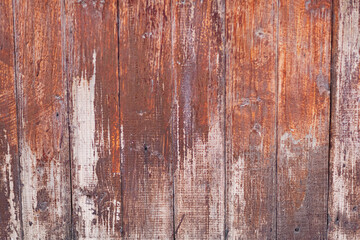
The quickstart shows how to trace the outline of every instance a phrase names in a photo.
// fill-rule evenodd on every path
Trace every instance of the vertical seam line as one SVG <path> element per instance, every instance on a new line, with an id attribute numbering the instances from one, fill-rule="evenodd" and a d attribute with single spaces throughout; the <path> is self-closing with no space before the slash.
<path id="1" fill-rule="evenodd" d="M 224 146 L 224 170 L 223 168 L 224 174 L 224 234 L 224 239 L 226 240 L 228 232 L 227 227 L 227 144 L 226 146 L 227 140 L 226 142 L 227 136 L 227 83 L 226 79 L 227 73 L 227 37 L 226 33 L 227 27 L 226 22 L 227 24 L 226 17 L 226 0 L 224 0 L 223 5 L 223 58 L 224 58 L 223 62 L 224 66 L 223 79 L 223 88 L 224 86 L 223 95 L 224 93 L 223 99 L 224 103 L 223 124 L 224 138 L 223 142 Z"/>
<path id="2" fill-rule="evenodd" d="M 277 11 L 276 9 L 277 14 L 276 19 L 276 47 L 275 64 L 276 78 L 275 82 L 276 88 L 276 96 L 275 103 L 276 101 L 275 108 L 276 108 L 275 115 L 275 239 L 278 239 L 278 158 L 279 144 L 278 129 L 279 101 L 279 48 L 279 38 L 280 16 L 280 0 L 277 0 L 276 5 Z"/>
<path id="3" fill-rule="evenodd" d="M 68 156 L 70 176 L 69 178 L 70 184 L 70 229 L 69 227 L 70 233 L 70 238 L 74 240 L 73 213 L 73 197 L 72 164 L 71 135 L 70 114 L 70 91 L 68 75 L 68 71 L 66 59 L 66 49 L 67 51 L 66 42 L 66 20 L 66 16 L 64 12 L 65 10 L 65 1 L 63 0 L 60 2 L 61 6 L 61 29 L 62 51 L 62 73 L 63 81 L 65 78 L 66 92 L 67 96 L 66 97 L 67 103 L 66 109 L 67 107 L 67 116 L 68 138 Z"/>
<path id="4" fill-rule="evenodd" d="M 19 104 L 21 97 L 21 90 L 19 84 L 18 75 L 17 50 L 16 52 L 17 47 L 16 34 L 17 36 L 16 25 L 16 9 L 15 11 L 16 5 L 15 0 L 12 0 L 12 4 L 13 26 L 13 47 L 14 53 L 13 57 L 14 65 L 14 89 L 16 109 L 17 135 L 17 153 L 18 175 L 18 189 L 19 193 L 18 197 L 19 205 L 19 209 L 20 231 L 20 239 L 24 239 L 23 221 L 22 206 L 22 194 L 21 173 L 21 152 L 22 148 L 21 137 L 22 123 L 20 115 L 22 110 Z"/>
<path id="5" fill-rule="evenodd" d="M 333 79 L 335 75 L 333 71 L 334 71 L 335 68 L 333 67 L 334 63 L 333 57 L 334 55 L 334 49 L 333 45 L 335 44 L 333 34 L 334 36 L 334 23 L 335 19 L 334 12 L 334 0 L 332 0 L 331 3 L 331 12 L 330 29 L 331 27 L 330 34 L 330 80 L 329 89 L 330 93 L 329 104 L 329 127 L 328 132 L 329 130 L 328 149 L 328 161 L 327 165 L 328 169 L 327 174 L 327 189 L 326 210 L 327 215 L 326 218 L 326 239 L 328 238 L 329 222 L 329 205 L 330 189 L 331 167 L 331 139 L 332 135 L 331 128 L 332 130 L 333 99 L 334 96 L 333 93 L 334 86 L 333 88 L 334 81 Z"/>
<path id="6" fill-rule="evenodd" d="M 116 16 L 117 46 L 117 74 L 119 87 L 118 91 L 118 97 L 119 117 L 119 123 L 118 127 L 120 128 L 120 134 L 123 134 L 121 127 L 121 88 L 120 67 L 120 5 L 119 0 L 117 0 L 116 3 L 116 12 L 117 10 Z M 121 227 L 120 232 L 121 238 L 123 238 L 124 224 L 124 219 L 123 215 L 124 215 L 123 187 L 123 173 L 122 154 L 125 154 L 121 151 L 123 150 L 120 146 L 120 154 L 119 158 L 120 164 L 120 178 L 121 184 L 120 182 L 120 187 L 121 211 L 120 217 L 121 221 Z M 121 142 L 120 143 L 119 145 L 121 146 Z M 121 137 L 120 140 L 121 141 Z"/>

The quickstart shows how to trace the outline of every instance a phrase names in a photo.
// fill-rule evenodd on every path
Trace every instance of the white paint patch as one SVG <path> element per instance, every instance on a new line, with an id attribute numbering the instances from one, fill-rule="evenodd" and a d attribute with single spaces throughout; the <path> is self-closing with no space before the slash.
<path id="1" fill-rule="evenodd" d="M 72 148 L 74 160 L 75 173 L 75 177 L 74 181 L 76 185 L 74 189 L 75 199 L 75 209 L 76 213 L 79 217 L 79 239 L 100 238 L 105 239 L 110 238 L 114 227 L 108 226 L 109 222 L 103 225 L 98 217 L 98 210 L 95 201 L 95 196 L 92 194 L 98 183 L 98 179 L 96 173 L 96 166 L 99 159 L 99 155 L 95 139 L 96 135 L 95 104 L 96 67 L 96 52 L 94 49 L 93 56 L 93 74 L 88 80 L 86 72 L 82 72 L 81 76 L 74 79 L 72 87 L 73 111 L 72 121 L 73 131 L 73 144 Z M 113 204 L 118 208 L 119 203 L 115 202 Z M 109 218 L 115 217 L 109 214 Z"/>
<path id="2" fill-rule="evenodd" d="M 5 141 L 7 144 L 7 152 L 4 157 L 5 159 L 5 163 L 2 167 L 2 173 L 3 179 L 0 181 L 4 184 L 8 183 L 9 188 L 8 189 L 7 188 L 5 193 L 9 196 L 8 200 L 9 206 L 9 211 L 10 217 L 9 222 L 9 226 L 8 226 L 10 230 L 9 235 L 10 239 L 17 239 L 20 237 L 20 233 L 18 231 L 19 223 L 17 219 L 15 208 L 14 204 L 16 201 L 14 193 L 14 178 L 12 172 L 11 156 L 10 151 L 10 147 L 8 139 L 7 140 L 6 130 L 4 130 L 5 137 Z"/>
<path id="3" fill-rule="evenodd" d="M 37 206 L 37 190 L 41 188 L 38 183 L 38 179 L 36 171 L 36 165 L 37 159 L 36 154 L 32 152 L 30 147 L 27 143 L 23 143 L 21 150 L 21 181 L 24 184 L 22 188 L 22 209 L 23 215 L 22 217 L 23 221 L 24 239 L 46 239 L 46 234 L 49 229 L 46 229 L 46 225 L 41 221 L 38 220 L 38 215 L 35 210 Z M 58 215 L 54 212 L 55 213 L 50 216 L 55 216 Z"/>
<path id="4" fill-rule="evenodd" d="M 238 213 L 244 213 L 246 205 L 244 185 L 245 181 L 244 176 L 245 178 L 245 156 L 241 155 L 238 159 L 233 159 L 233 162 L 228 174 L 230 178 L 227 182 L 228 192 L 232 194 L 227 194 L 227 202 L 233 204 L 227 204 L 228 212 L 229 212 L 228 217 L 228 222 L 232 225 L 234 225 L 230 232 L 231 236 L 237 236 L 246 235 L 246 229 L 248 228 L 245 224 L 241 224 L 239 229 L 235 223 L 242 223 L 246 222 L 242 218 Z M 232 152 L 227 155 L 229 156 L 233 156 Z"/>

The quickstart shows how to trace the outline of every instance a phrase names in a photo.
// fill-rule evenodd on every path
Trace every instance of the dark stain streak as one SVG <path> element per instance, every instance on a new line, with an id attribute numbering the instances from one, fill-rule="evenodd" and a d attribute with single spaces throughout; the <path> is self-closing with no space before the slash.
<path id="1" fill-rule="evenodd" d="M 49 201 L 50 201 L 49 195 L 46 189 L 44 188 L 37 192 L 37 206 L 35 210 L 37 211 L 44 212 L 48 210 Z M 48 217 L 44 215 L 40 216 L 43 218 L 47 218 Z"/>
<path id="2" fill-rule="evenodd" d="M 183 214 L 179 223 L 173 235 L 173 236 L 177 236 L 176 235 L 184 219 L 185 215 L 186 214 Z"/>

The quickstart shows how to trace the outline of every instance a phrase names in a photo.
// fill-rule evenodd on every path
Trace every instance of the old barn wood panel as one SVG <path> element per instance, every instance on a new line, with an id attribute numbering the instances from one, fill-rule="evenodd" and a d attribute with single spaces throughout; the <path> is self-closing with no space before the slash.
<path id="1" fill-rule="evenodd" d="M 226 123 L 227 133 L 226 138 L 227 156 L 226 160 L 227 168 L 227 213 L 226 230 L 229 239 L 238 239 L 245 236 L 249 239 L 274 239 L 276 235 L 276 171 L 276 82 L 277 70 L 276 65 L 277 47 L 276 43 L 278 2 L 265 0 L 256 2 L 245 0 L 243 1 L 227 1 L 226 14 L 227 57 L 226 90 Z"/>
<path id="2" fill-rule="evenodd" d="M 119 50 L 120 78 L 121 158 L 122 187 L 123 231 L 125 239 L 171 239 L 173 232 L 173 202 L 172 178 L 173 166 L 172 162 L 174 149 L 172 134 L 172 98 L 173 84 L 171 80 L 171 14 L 170 1 L 142 1 L 120 1 L 119 10 Z"/>
<path id="3" fill-rule="evenodd" d="M 224 1 L 172 1 L 172 54 L 174 90 L 174 117 L 176 121 L 173 131 L 176 147 L 176 166 L 174 178 L 174 205 L 175 237 L 179 239 L 221 239 L 224 235 L 224 188 L 225 184 L 224 157 L 224 62 Z"/>
<path id="4" fill-rule="evenodd" d="M 21 238 L 21 211 L 20 207 L 19 174 L 18 143 L 16 108 L 15 83 L 14 81 L 15 73 L 14 55 L 13 14 L 12 1 L 8 0 L 0 3 L 0 239 L 17 239 Z"/>
<path id="5" fill-rule="evenodd" d="M 66 55 L 65 71 L 69 87 L 69 96 L 70 142 L 72 166 L 72 189 L 73 237 L 84 239 L 107 239 L 120 238 L 122 225 L 121 220 L 121 184 L 120 161 L 119 90 L 118 64 L 117 1 L 65 1 L 63 6 L 64 10 L 63 22 L 64 28 L 64 44 Z"/>
<path id="6" fill-rule="evenodd" d="M 359 122 L 360 0 L 126 0 L 5 0 L 0 2 L 0 239 L 360 239 L 360 163 Z"/>
<path id="7" fill-rule="evenodd" d="M 360 1 L 343 1 L 335 0 L 334 5 L 333 48 L 333 66 L 332 93 L 331 143 L 330 180 L 329 203 L 329 239 L 360 239 L 360 161 L 359 110 L 360 92 L 359 73 L 360 51 Z"/>
<path id="8" fill-rule="evenodd" d="M 66 83 L 62 71 L 63 64 L 61 22 L 61 6 L 60 1 L 37 1 L 28 0 L 24 1 L 14 1 L 15 40 L 17 100 L 19 123 L 19 149 L 21 169 L 20 174 L 21 179 L 22 217 L 24 239 L 48 239 L 54 236 L 64 239 L 69 237 L 69 232 L 71 220 L 71 193 L 69 167 L 69 153 L 67 116 Z"/>
<path id="9" fill-rule="evenodd" d="M 313 1 L 301 0 L 297 1 L 281 0 L 279 4 L 278 63 L 278 122 L 277 195 L 277 239 L 322 239 L 326 238 L 327 216 L 327 196 L 328 174 L 330 96 L 329 88 L 330 76 L 331 42 L 331 0 Z"/>

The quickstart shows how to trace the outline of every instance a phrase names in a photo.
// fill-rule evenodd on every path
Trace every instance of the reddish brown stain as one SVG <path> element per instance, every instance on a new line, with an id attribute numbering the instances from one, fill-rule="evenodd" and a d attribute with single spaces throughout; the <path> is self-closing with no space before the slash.
<path id="1" fill-rule="evenodd" d="M 256 3 L 252 1 L 241 1 L 237 2 L 227 1 L 226 27 L 227 39 L 227 99 L 226 103 L 227 111 L 227 216 L 228 238 L 240 238 L 245 235 L 252 239 L 275 238 L 276 229 L 275 203 L 276 205 L 275 186 L 276 112 L 276 92 L 277 20 L 277 1 L 260 1 Z"/>
<path id="2" fill-rule="evenodd" d="M 22 208 L 23 212 L 22 219 L 24 223 L 32 222 L 33 224 L 23 224 L 24 238 L 48 238 L 54 234 L 61 238 L 65 238 L 69 235 L 70 223 L 70 212 L 71 196 L 64 193 L 70 191 L 69 166 L 68 132 L 66 96 L 66 83 L 63 77 L 62 48 L 61 9 L 60 2 L 52 1 L 24 1 L 14 3 L 14 10 L 13 14 L 15 25 L 14 30 L 15 36 L 16 64 L 17 108 L 20 134 L 19 139 L 21 144 L 19 150 L 21 156 L 20 161 L 22 169 L 21 173 L 22 185 Z M 40 229 L 35 233 L 33 229 Z M 51 214 L 47 210 L 51 208 Z M 44 198 L 46 192 L 46 201 Z"/>
<path id="3" fill-rule="evenodd" d="M 125 1 L 120 3 L 119 10 L 120 37 L 119 41 L 120 83 L 120 113 L 124 147 L 121 154 L 122 164 L 121 170 L 122 174 L 123 205 L 123 237 L 128 238 L 156 238 L 165 239 L 173 235 L 172 207 L 172 180 L 174 147 L 172 143 L 172 124 L 176 120 L 172 118 L 173 104 L 173 93 L 171 51 L 171 24 L 170 1 Z"/>
<path id="4" fill-rule="evenodd" d="M 327 197 L 327 182 L 328 162 L 330 101 L 328 89 L 330 78 L 331 22 L 331 1 L 303 1 L 294 3 L 290 1 L 280 1 L 278 39 L 279 53 L 278 140 L 278 157 L 277 161 L 278 169 L 277 177 L 278 181 L 278 203 L 277 207 L 278 219 L 278 238 L 290 238 L 300 239 L 315 237 L 324 239 L 326 235 Z"/>

